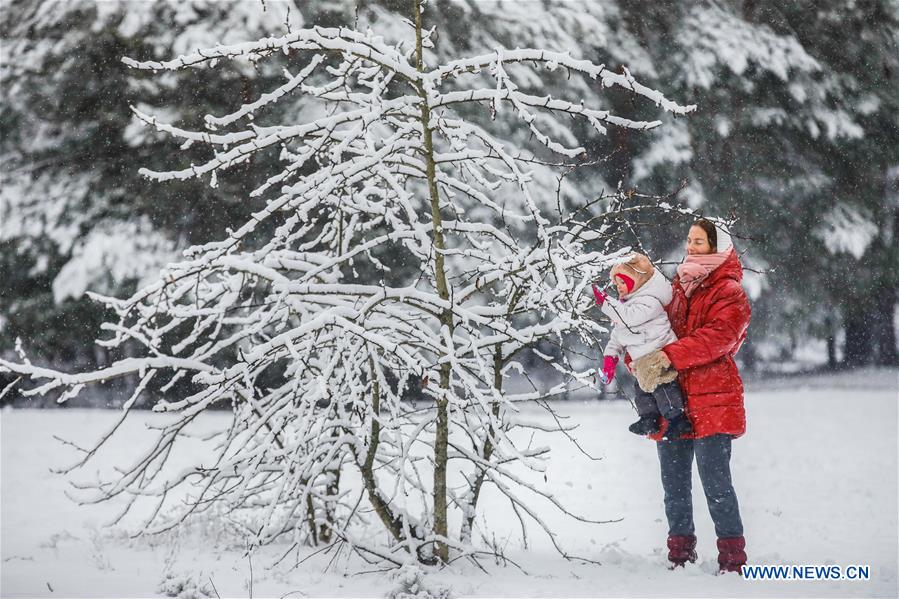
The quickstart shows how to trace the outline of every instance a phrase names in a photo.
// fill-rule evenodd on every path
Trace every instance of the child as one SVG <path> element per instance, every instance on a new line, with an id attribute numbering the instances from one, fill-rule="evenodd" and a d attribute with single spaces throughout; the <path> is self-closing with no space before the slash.
<path id="1" fill-rule="evenodd" d="M 655 270 L 646 258 L 640 256 L 612 268 L 610 276 L 618 292 L 618 300 L 610 297 L 593 285 L 593 291 L 602 312 L 612 320 L 614 326 L 605 350 L 601 376 L 604 383 L 608 384 L 614 376 L 617 363 L 625 351 L 636 361 L 677 340 L 664 309 L 672 298 L 671 286 L 659 271 Z M 640 419 L 628 428 L 637 435 L 647 435 L 660 431 L 658 417 L 661 413 L 669 422 L 665 438 L 676 439 L 692 432 L 692 426 L 684 411 L 684 397 L 677 380 L 677 372 L 671 369 L 659 376 L 659 384 L 650 389 L 643 388 L 644 381 L 639 380 L 635 402 Z"/>

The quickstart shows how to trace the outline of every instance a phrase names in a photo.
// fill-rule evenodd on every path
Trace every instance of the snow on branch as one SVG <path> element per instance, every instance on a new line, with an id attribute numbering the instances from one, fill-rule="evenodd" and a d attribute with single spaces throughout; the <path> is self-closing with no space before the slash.
<path id="1" fill-rule="evenodd" d="M 593 79 L 599 79 L 603 87 L 620 86 L 648 99 L 668 112 L 683 115 L 696 110 L 696 105 L 682 106 L 666 98 L 661 92 L 651 89 L 636 81 L 625 67 L 622 74 L 615 73 L 606 69 L 604 65 L 598 65 L 586 60 L 573 59 L 567 52 L 555 52 L 539 49 L 517 49 L 513 50 L 501 49 L 489 54 L 452 61 L 438 67 L 428 74 L 428 78 L 433 81 L 440 81 L 444 79 L 458 77 L 466 73 L 476 73 L 487 70 L 502 62 L 529 62 L 540 64 L 551 70 L 561 67 L 585 74 Z"/>

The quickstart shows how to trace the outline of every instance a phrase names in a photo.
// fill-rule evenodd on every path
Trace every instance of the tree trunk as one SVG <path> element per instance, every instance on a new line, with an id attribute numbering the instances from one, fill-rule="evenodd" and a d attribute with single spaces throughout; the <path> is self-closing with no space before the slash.
<path id="1" fill-rule="evenodd" d="M 373 359 L 368 359 L 371 370 L 372 394 L 372 420 L 368 451 L 360 469 L 369 500 L 373 508 L 385 527 L 398 542 L 404 542 L 403 532 L 401 523 L 389 507 L 388 500 L 381 496 L 374 473 L 374 464 L 380 437 L 380 422 L 378 418 L 380 411 L 380 387 L 375 372 Z"/>
<path id="2" fill-rule="evenodd" d="M 463 515 L 463 521 L 460 535 L 462 542 L 470 542 L 474 522 L 476 515 L 476 508 L 486 475 L 486 468 L 482 466 L 477 466 L 478 471 L 471 492 L 470 500 L 467 509 L 467 513 Z M 483 447 L 478 451 L 484 462 L 489 462 L 494 452 L 494 446 L 493 439 L 496 432 L 491 424 L 486 431 Z M 502 344 L 496 347 L 494 355 L 494 388 L 501 392 L 502 386 L 502 370 L 504 362 L 502 356 Z M 492 401 L 491 410 L 494 419 L 499 419 L 500 405 L 499 401 Z"/>
<path id="3" fill-rule="evenodd" d="M 897 291 L 893 289 L 876 295 L 876 316 L 873 334 L 876 341 L 876 353 L 875 358 L 876 364 L 886 366 L 894 366 L 899 365 L 899 352 L 897 352 L 897 341 L 895 327 L 894 313 L 897 296 Z"/>
<path id="4" fill-rule="evenodd" d="M 330 543 L 333 539 L 332 531 L 336 521 L 335 509 L 336 505 L 327 499 L 324 503 L 324 521 L 320 524 L 317 535 L 318 539 L 324 543 Z M 340 458 L 336 458 L 337 462 L 336 466 L 328 468 L 325 473 L 327 477 L 326 492 L 326 497 L 336 499 L 340 493 L 340 479 L 341 469 Z"/>
<path id="5" fill-rule="evenodd" d="M 833 369 L 837 367 L 836 338 L 832 332 L 828 334 L 827 341 L 828 364 L 828 368 Z"/>
<path id="6" fill-rule="evenodd" d="M 434 453 L 433 494 L 433 506 L 434 514 L 433 533 L 437 536 L 446 539 L 448 534 L 447 511 L 447 474 L 449 423 L 450 364 L 446 362 L 440 366 L 440 390 L 436 403 L 437 410 Z M 423 132 L 424 154 L 433 228 L 433 241 L 435 257 L 434 274 L 438 294 L 443 300 L 450 301 L 444 263 L 445 242 L 443 235 L 439 193 L 436 182 L 436 168 L 432 132 L 429 126 L 430 120 L 430 112 L 426 90 L 416 83 L 417 93 L 421 99 L 421 121 Z M 416 35 L 416 67 L 419 72 L 423 72 L 423 54 L 421 12 L 419 0 L 412 0 L 411 4 L 414 15 Z M 451 308 L 447 308 L 440 314 L 441 328 L 446 328 L 450 340 L 453 334 L 453 317 Z M 434 553 L 436 557 L 445 563 L 449 560 L 448 545 L 442 541 L 436 541 Z"/>
<path id="7" fill-rule="evenodd" d="M 871 329 L 871 324 L 862 306 L 856 306 L 846 315 L 844 323 L 845 335 L 844 358 L 844 364 L 851 367 L 867 365 L 871 362 L 873 351 L 873 337 Z"/>
<path id="8" fill-rule="evenodd" d="M 897 301 L 899 301 L 899 276 L 896 272 L 895 264 L 899 261 L 899 250 L 896 249 L 899 242 L 899 206 L 893 205 L 886 215 L 892 222 L 890 231 L 883 231 L 876 243 L 882 272 L 880 285 L 881 289 L 875 289 L 875 298 L 877 317 L 877 326 L 875 333 L 877 344 L 877 364 L 887 366 L 899 366 L 899 349 L 897 345 L 895 312 Z M 899 192 L 899 176 L 886 183 L 895 187 L 892 193 Z M 886 190 L 887 195 L 892 192 Z"/>
<path id="9" fill-rule="evenodd" d="M 832 317 L 827 317 L 825 320 L 826 332 L 826 338 L 828 361 L 828 368 L 832 370 L 836 368 L 838 363 L 837 358 L 836 329 L 836 325 Z"/>

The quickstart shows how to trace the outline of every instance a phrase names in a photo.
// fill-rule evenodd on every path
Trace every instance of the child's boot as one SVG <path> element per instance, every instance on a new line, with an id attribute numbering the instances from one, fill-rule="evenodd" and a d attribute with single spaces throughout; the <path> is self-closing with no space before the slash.
<path id="1" fill-rule="evenodd" d="M 669 420 L 667 429 L 664 435 L 664 438 L 670 440 L 676 440 L 681 438 L 685 435 L 693 433 L 693 428 L 691 423 L 684 412 L 680 412 L 677 416 Z"/>
<path id="2" fill-rule="evenodd" d="M 639 420 L 629 426 L 630 432 L 642 436 L 644 436 L 658 432 L 660 430 L 660 426 L 658 422 L 658 417 L 655 415 L 647 415 L 645 416 L 641 416 Z"/>

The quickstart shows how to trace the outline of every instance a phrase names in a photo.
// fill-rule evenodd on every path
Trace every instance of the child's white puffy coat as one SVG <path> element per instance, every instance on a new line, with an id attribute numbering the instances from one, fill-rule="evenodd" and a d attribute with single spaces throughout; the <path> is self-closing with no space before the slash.
<path id="1" fill-rule="evenodd" d="M 619 301 L 609 296 L 601 307 L 601 311 L 611 319 L 614 325 L 609 341 L 603 355 L 621 357 L 626 350 L 633 360 L 660 349 L 666 345 L 677 340 L 664 308 L 672 299 L 672 286 L 659 271 L 655 270 L 648 281 L 627 297 L 625 301 Z"/>

